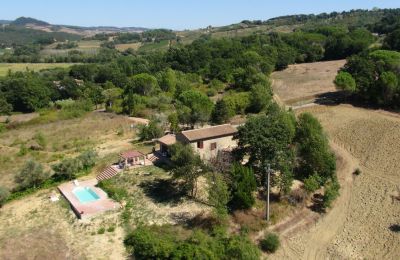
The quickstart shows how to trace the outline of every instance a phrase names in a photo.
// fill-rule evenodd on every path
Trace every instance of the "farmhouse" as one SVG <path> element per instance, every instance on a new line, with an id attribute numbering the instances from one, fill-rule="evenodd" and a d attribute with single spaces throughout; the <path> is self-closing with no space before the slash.
<path id="1" fill-rule="evenodd" d="M 233 137 L 237 130 L 235 127 L 229 124 L 221 125 L 198 129 L 183 131 L 175 135 L 171 134 L 164 136 L 157 140 L 160 146 L 160 151 L 164 156 L 168 155 L 168 147 L 178 141 L 184 144 L 188 144 L 192 146 L 193 150 L 200 155 L 203 160 L 209 160 L 216 157 L 220 152 L 230 150 L 238 145 L 237 144 Z"/>

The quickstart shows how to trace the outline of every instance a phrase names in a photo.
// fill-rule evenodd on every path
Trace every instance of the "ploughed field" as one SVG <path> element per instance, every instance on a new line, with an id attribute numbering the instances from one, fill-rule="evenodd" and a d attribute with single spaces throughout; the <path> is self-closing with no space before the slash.
<path id="1" fill-rule="evenodd" d="M 400 202 L 392 199 L 392 195 L 397 196 L 400 185 L 400 114 L 379 110 L 373 110 L 343 104 L 339 105 L 318 105 L 299 107 L 295 110 L 297 114 L 304 112 L 310 112 L 320 120 L 332 143 L 332 148 L 338 156 L 338 177 L 341 185 L 340 196 L 335 202 L 332 209 L 327 212 L 314 226 L 282 237 L 282 246 L 272 258 L 279 259 L 400 259 L 400 251 L 397 247 L 400 243 L 399 229 L 400 221 Z M 344 61 L 294 65 L 285 71 L 273 73 L 273 86 L 280 99 L 288 105 L 301 101 L 305 103 L 310 96 L 335 90 L 332 82 L 338 69 L 343 65 Z M 353 177 L 353 172 L 358 166 L 361 170 L 361 174 Z"/>
<path id="2" fill-rule="evenodd" d="M 313 102 L 316 96 L 324 93 L 337 92 L 333 81 L 337 72 L 345 63 L 345 60 L 339 60 L 337 61 L 333 61 L 309 63 L 301 64 L 291 65 L 285 70 L 272 73 L 273 88 L 276 95 L 278 95 L 281 100 L 288 105 L 294 105 Z"/>

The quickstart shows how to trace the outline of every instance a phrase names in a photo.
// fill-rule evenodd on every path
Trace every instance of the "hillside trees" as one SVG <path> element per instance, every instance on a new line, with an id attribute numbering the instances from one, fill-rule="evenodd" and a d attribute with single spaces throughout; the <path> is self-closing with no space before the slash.
<path id="1" fill-rule="evenodd" d="M 253 193 L 256 190 L 257 186 L 256 180 L 253 172 L 251 168 L 243 166 L 237 163 L 235 163 L 232 167 L 231 171 L 232 181 L 231 187 L 232 191 L 232 197 L 230 201 L 230 207 L 237 209 L 248 209 L 252 207 L 255 202 L 255 199 Z"/>
<path id="2" fill-rule="evenodd" d="M 382 50 L 378 50 L 369 53 L 355 56 L 348 59 L 346 64 L 342 70 L 344 73 L 339 73 L 335 81 L 338 86 L 343 83 L 343 75 L 346 75 L 347 81 L 351 81 L 349 73 L 354 80 L 356 84 L 354 92 L 362 99 L 371 103 L 386 106 L 395 107 L 399 107 L 400 97 L 400 91 L 398 66 L 400 65 L 400 53 L 395 51 Z"/>
<path id="3" fill-rule="evenodd" d="M 192 126 L 198 123 L 203 123 L 207 122 L 210 118 L 214 106 L 210 99 L 204 94 L 196 90 L 189 90 L 180 94 L 178 98 L 179 103 L 178 108 L 178 116 L 181 123 L 188 124 Z"/>

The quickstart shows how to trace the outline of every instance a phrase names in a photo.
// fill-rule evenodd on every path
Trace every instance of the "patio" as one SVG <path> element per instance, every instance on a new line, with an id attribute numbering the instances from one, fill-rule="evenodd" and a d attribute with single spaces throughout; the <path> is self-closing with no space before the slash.
<path id="1" fill-rule="evenodd" d="M 116 202 L 109 198 L 107 194 L 101 189 L 96 186 L 98 182 L 95 178 L 90 180 L 82 181 L 72 181 L 59 185 L 58 188 L 62 195 L 67 199 L 78 218 L 82 219 L 86 219 L 94 216 L 100 213 L 111 210 L 115 210 L 120 208 L 120 204 Z M 82 202 L 78 197 L 76 193 L 77 189 L 85 189 L 89 190 L 94 197 L 94 201 Z"/>

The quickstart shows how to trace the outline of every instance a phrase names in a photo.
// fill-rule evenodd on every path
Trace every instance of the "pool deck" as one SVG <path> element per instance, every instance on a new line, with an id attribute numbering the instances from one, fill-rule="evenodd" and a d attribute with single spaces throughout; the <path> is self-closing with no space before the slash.
<path id="1" fill-rule="evenodd" d="M 68 200 L 71 205 L 74 212 L 80 219 L 86 219 L 94 216 L 100 213 L 111 210 L 115 210 L 120 208 L 120 204 L 110 199 L 106 193 L 101 189 L 94 186 L 99 182 L 95 179 L 91 179 L 84 181 L 79 181 L 79 186 L 75 185 L 72 181 L 59 185 L 58 188 L 62 195 Z M 81 203 L 73 192 L 75 187 L 88 187 L 94 191 L 100 198 L 95 201 L 85 203 Z"/>

